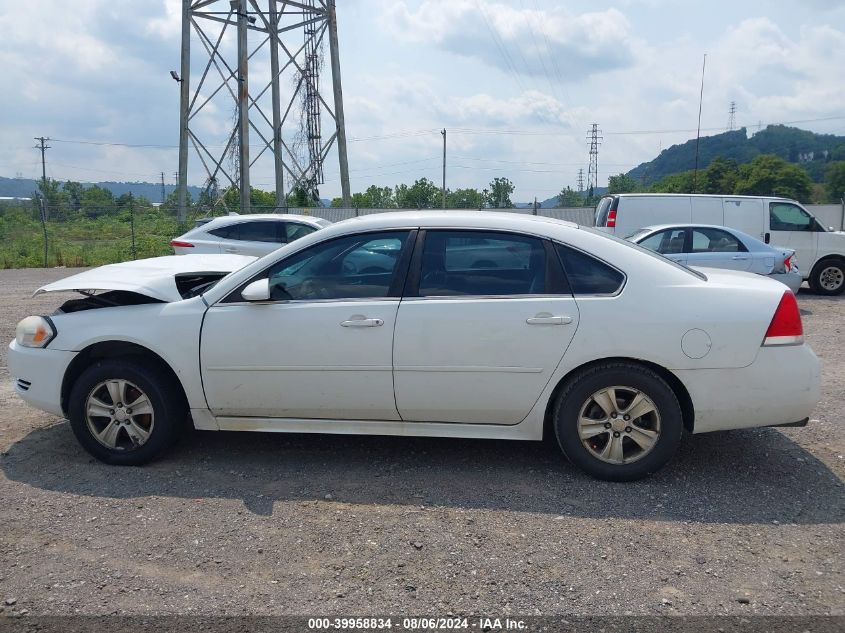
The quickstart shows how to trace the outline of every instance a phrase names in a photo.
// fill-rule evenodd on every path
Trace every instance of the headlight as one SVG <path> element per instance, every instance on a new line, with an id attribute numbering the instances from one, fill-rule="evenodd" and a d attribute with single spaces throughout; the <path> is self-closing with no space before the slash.
<path id="1" fill-rule="evenodd" d="M 39 316 L 29 316 L 20 321 L 16 328 L 16 340 L 17 344 L 24 347 L 43 348 L 56 336 L 56 330 L 52 323 L 48 318 Z"/>

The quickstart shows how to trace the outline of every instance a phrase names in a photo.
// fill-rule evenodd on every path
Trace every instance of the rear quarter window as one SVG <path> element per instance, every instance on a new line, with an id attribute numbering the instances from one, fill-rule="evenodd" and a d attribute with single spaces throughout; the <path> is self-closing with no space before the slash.
<path id="1" fill-rule="evenodd" d="M 578 250 L 559 244 L 554 244 L 563 267 L 573 295 L 612 295 L 618 293 L 621 289 L 625 280 L 623 273 L 603 262 Z"/>

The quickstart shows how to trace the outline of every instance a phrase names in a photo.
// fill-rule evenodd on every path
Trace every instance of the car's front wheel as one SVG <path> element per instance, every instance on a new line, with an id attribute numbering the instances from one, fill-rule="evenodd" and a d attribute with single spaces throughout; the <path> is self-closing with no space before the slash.
<path id="1" fill-rule="evenodd" d="M 644 366 L 619 362 L 595 366 L 578 375 L 565 386 L 559 396 L 554 409 L 554 424 L 559 446 L 572 463 L 596 478 L 613 481 L 630 481 L 644 477 L 656 471 L 669 461 L 679 445 L 683 427 L 682 411 L 677 398 L 671 387 L 655 372 Z"/>
<path id="2" fill-rule="evenodd" d="M 70 392 L 68 410 L 71 427 L 78 440 L 89 453 L 103 462 L 120 465 L 141 465 L 157 457 L 173 443 L 184 424 L 187 412 L 187 406 L 180 391 L 159 367 L 143 360 L 106 359 L 95 363 L 86 369 L 77 380 Z"/>

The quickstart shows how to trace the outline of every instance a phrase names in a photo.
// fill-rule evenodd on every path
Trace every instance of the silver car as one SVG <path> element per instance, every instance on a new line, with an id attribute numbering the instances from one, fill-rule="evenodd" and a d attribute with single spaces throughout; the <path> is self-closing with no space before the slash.
<path id="1" fill-rule="evenodd" d="M 719 268 L 751 272 L 770 277 L 787 285 L 796 294 L 804 281 L 798 268 L 794 250 L 770 245 L 740 231 L 722 226 L 690 224 L 646 226 L 626 238 L 631 241 L 684 265 L 696 267 Z"/>

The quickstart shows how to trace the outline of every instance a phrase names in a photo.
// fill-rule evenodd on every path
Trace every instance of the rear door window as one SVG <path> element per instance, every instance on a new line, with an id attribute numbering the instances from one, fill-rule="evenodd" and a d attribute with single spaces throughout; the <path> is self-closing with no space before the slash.
<path id="1" fill-rule="evenodd" d="M 239 230 L 238 239 L 242 241 L 247 241 L 277 243 L 281 243 L 286 240 L 280 233 L 282 223 L 274 221 L 253 221 L 238 224 Z"/>
<path id="2" fill-rule="evenodd" d="M 505 296 L 547 294 L 548 264 L 543 240 L 528 236 L 507 233 L 472 231 L 430 231 L 426 234 L 420 272 L 419 297 L 446 296 Z"/>
<path id="3" fill-rule="evenodd" d="M 692 230 L 691 253 L 732 252 L 743 252 L 747 251 L 746 247 L 733 235 L 726 231 L 709 228 L 696 228 Z"/>

